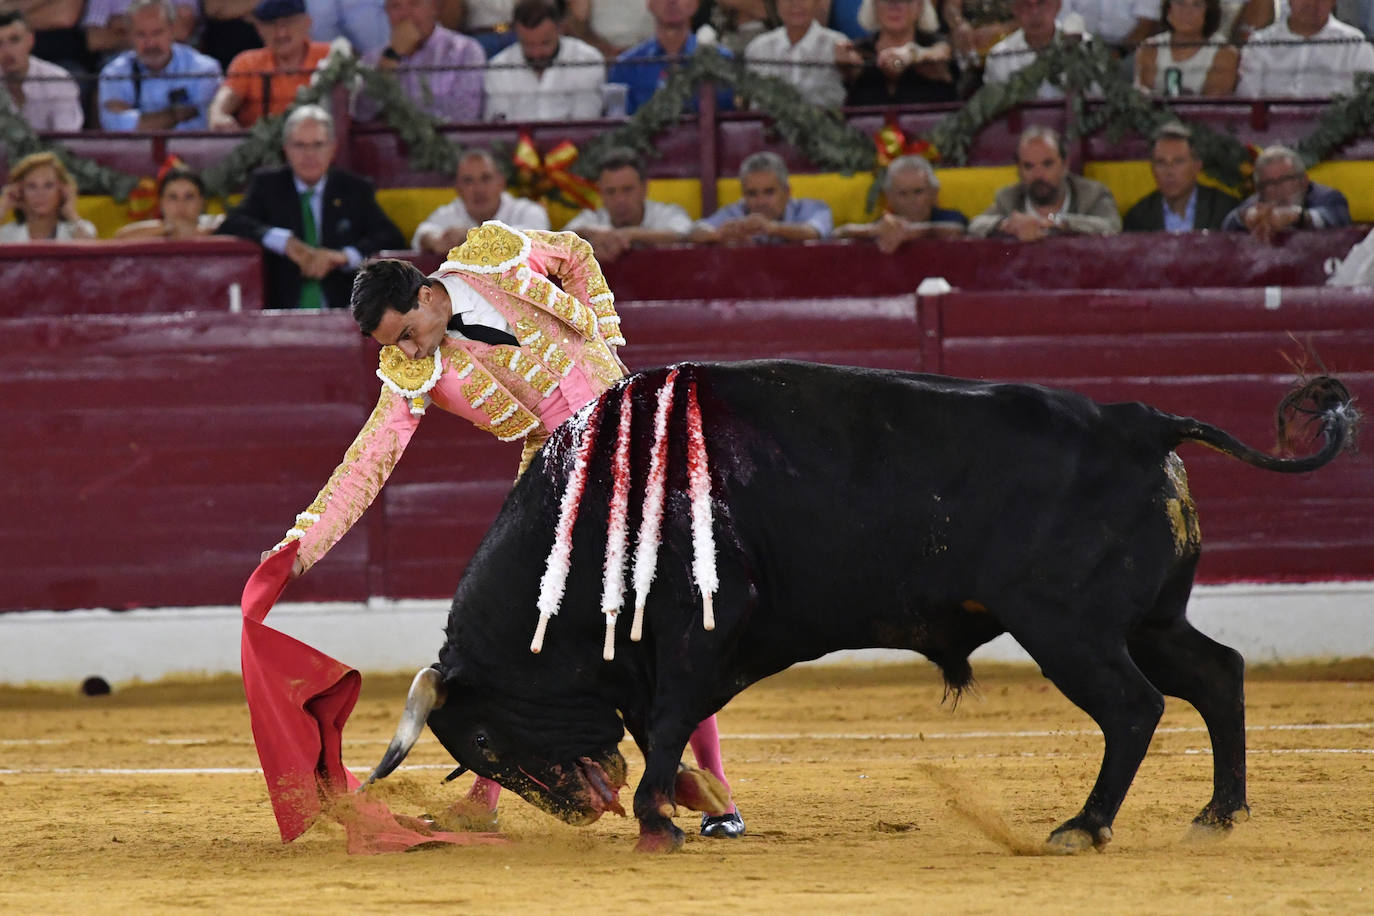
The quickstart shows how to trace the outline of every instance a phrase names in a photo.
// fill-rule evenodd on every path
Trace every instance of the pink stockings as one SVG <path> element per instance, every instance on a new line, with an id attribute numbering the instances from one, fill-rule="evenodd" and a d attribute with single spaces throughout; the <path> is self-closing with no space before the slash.
<path id="1" fill-rule="evenodd" d="M 724 773 L 716 719 L 714 715 L 699 724 L 690 737 L 689 744 L 699 767 L 712 773 L 726 789 L 727 795 L 730 790 Z M 495 809 L 500 792 L 500 787 L 497 783 L 478 776 L 467 796 L 468 801 L 478 802 L 489 809 Z"/>

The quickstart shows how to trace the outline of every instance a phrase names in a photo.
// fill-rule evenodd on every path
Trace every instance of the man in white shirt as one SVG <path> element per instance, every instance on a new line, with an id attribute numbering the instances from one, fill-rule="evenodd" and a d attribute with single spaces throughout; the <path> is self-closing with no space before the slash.
<path id="1" fill-rule="evenodd" d="M 844 103 L 846 90 L 835 63 L 835 46 L 850 39 L 842 33 L 823 27 L 818 20 L 828 6 L 827 0 L 777 0 L 777 11 L 784 25 L 756 37 L 746 47 L 744 56 L 750 69 L 763 75 L 777 77 L 791 84 L 809 100 L 823 107 L 838 108 Z"/>
<path id="2" fill-rule="evenodd" d="M 1350 94 L 1354 89 L 1354 73 L 1374 71 L 1374 49 L 1359 29 L 1336 20 L 1331 14 L 1337 0 L 1291 0 L 1289 14 L 1272 25 L 1253 34 L 1241 55 L 1239 79 L 1236 94 L 1245 97 L 1327 98 L 1338 93 Z"/>
<path id="3" fill-rule="evenodd" d="M 992 47 L 988 54 L 984 69 L 984 84 L 1008 82 L 1014 74 L 1031 65 L 1038 54 L 1066 34 L 1057 20 L 1061 9 L 1061 0 L 1013 0 L 1012 8 L 1020 28 Z M 1063 88 L 1046 80 L 1039 87 L 1035 98 L 1042 100 L 1063 99 Z M 1086 40 L 1092 36 L 1084 31 L 1081 39 Z"/>
<path id="4" fill-rule="evenodd" d="M 604 263 L 614 260 L 631 247 L 667 244 L 683 240 L 691 227 L 691 217 L 679 206 L 647 199 L 647 182 L 642 161 L 630 148 L 615 148 L 602 157 L 597 183 L 603 206 L 595 210 L 582 210 L 564 228 L 575 232 L 590 242 L 598 260 Z"/>
<path id="5" fill-rule="evenodd" d="M 77 84 L 70 74 L 60 66 L 32 56 L 35 36 L 19 11 L 0 12 L 0 74 L 3 78 L 4 89 L 0 91 L 0 107 L 10 107 L 21 114 L 34 130 L 78 131 L 82 128 L 83 117 Z"/>
<path id="6" fill-rule="evenodd" d="M 457 199 L 438 208 L 419 225 L 411 241 L 411 247 L 443 257 L 452 248 L 464 243 L 468 230 L 494 218 L 514 228 L 546 230 L 550 228 L 549 218 L 543 206 L 533 201 L 513 197 L 507 192 L 505 175 L 491 153 L 483 149 L 473 149 L 465 152 L 459 160 L 456 173 Z"/>
<path id="7" fill-rule="evenodd" d="M 600 117 L 603 109 L 602 88 L 605 82 L 605 60 L 599 51 L 579 39 L 560 35 L 558 10 L 553 0 L 518 0 L 512 18 L 518 42 L 490 58 L 485 80 L 485 120 L 574 120 Z"/>

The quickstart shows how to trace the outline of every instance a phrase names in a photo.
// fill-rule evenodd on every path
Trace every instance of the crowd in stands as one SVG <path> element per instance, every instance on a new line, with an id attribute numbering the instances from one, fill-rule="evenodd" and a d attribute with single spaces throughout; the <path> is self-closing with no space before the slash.
<path id="1" fill-rule="evenodd" d="M 601 116 L 608 98 L 631 113 L 653 96 L 674 64 L 708 42 L 797 87 L 809 99 L 826 106 L 958 100 L 980 82 L 1005 80 L 1053 42 L 1102 41 L 1143 91 L 1164 95 L 1222 94 L 1327 96 L 1350 88 L 1355 72 L 1374 71 L 1374 51 L 1363 30 L 1374 25 L 1374 0 L 1051 0 L 650 0 L 622 3 L 588 0 L 226 0 L 198 9 L 166 0 L 88 0 L 79 17 L 86 62 L 103 60 L 92 105 L 104 130 L 240 129 L 288 109 L 313 70 L 341 40 L 357 48 L 366 63 L 393 74 L 414 102 L 442 121 L 579 119 Z M 884 173 L 883 213 L 872 223 L 835 226 L 827 202 L 793 196 L 787 166 L 774 152 L 750 154 L 739 169 L 742 198 L 694 222 L 681 207 L 649 200 L 644 164 L 632 149 L 615 150 L 599 163 L 600 208 L 583 210 L 569 224 L 609 263 L 631 247 L 679 242 L 775 244 L 837 237 L 870 240 L 886 253 L 922 237 L 997 236 L 1032 241 L 1054 235 L 1213 229 L 1247 231 L 1266 242 L 1285 229 L 1349 225 L 1350 212 L 1340 191 L 1311 182 L 1297 153 L 1271 146 L 1255 162 L 1256 194 L 1244 201 L 1197 182 L 1202 166 L 1187 128 L 1174 122 L 1152 137 L 1151 166 L 1157 189 L 1124 212 L 1106 186 L 1071 171 L 1063 137 L 1037 125 L 1021 134 L 1016 150 L 1017 183 L 1000 190 L 985 213 L 966 214 L 939 206 L 937 173 L 921 156 L 901 156 Z M 342 305 L 351 273 L 366 256 L 408 244 L 379 206 L 369 182 L 334 167 L 334 119 L 319 106 L 297 106 L 283 127 L 284 168 L 255 175 L 243 201 L 222 222 L 205 214 L 205 190 L 194 173 L 173 169 L 158 184 L 159 216 L 124 227 L 118 237 L 188 239 L 216 232 L 249 238 L 265 249 L 271 305 Z M 36 55 L 44 37 L 79 24 L 24 1 L 0 17 L 1 101 L 42 130 L 74 130 L 82 121 L 80 88 L 66 70 Z M 487 150 L 473 148 L 459 157 L 454 198 L 421 221 L 408 247 L 441 256 L 484 220 L 497 219 L 515 227 L 548 228 L 544 206 L 509 193 L 502 164 Z M 95 228 L 75 215 L 75 186 L 60 160 L 45 152 L 11 163 L 0 241 L 90 238 Z M 351 111 L 361 121 L 380 116 L 375 103 L 359 93 Z M 720 86 L 719 105 L 733 105 L 729 87 Z M 1063 88 L 1046 83 L 1038 94 L 1054 98 Z"/>

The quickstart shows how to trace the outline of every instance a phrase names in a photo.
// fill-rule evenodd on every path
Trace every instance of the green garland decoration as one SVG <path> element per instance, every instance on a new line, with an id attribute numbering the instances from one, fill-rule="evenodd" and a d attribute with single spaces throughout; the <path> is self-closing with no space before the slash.
<path id="1" fill-rule="evenodd" d="M 741 61 L 704 46 L 672 72 L 665 86 L 620 126 L 603 133 L 586 146 L 572 170 L 586 178 L 595 178 L 601 158 L 614 146 L 627 146 L 649 156 L 655 154 L 654 137 L 677 123 L 704 81 L 725 85 L 770 117 L 778 133 L 817 167 L 846 174 L 875 169 L 875 189 L 881 181 L 873 138 L 846 123 L 839 112 L 818 107 L 784 80 L 751 72 Z M 1163 122 L 1181 119 L 1167 106 L 1138 92 L 1099 43 L 1057 41 L 1005 83 L 986 85 L 921 137 L 933 145 L 943 163 L 963 165 L 978 131 L 1014 107 L 1035 97 L 1039 84 L 1046 80 L 1065 89 L 1072 99 L 1067 136 L 1070 140 L 1105 130 L 1113 141 L 1128 131 L 1147 137 Z M 408 151 L 409 167 L 418 171 L 451 172 L 463 149 L 440 133 L 438 121 L 415 105 L 392 74 L 363 65 L 352 54 L 336 49 L 325 59 L 309 86 L 301 88 L 291 107 L 323 101 L 338 85 L 353 85 L 378 102 L 385 122 L 396 132 Z M 0 105 L 0 140 L 11 159 L 50 149 L 63 160 L 83 193 L 107 195 L 124 202 L 140 178 L 101 165 L 38 137 L 12 105 Z M 1374 74 L 1357 74 L 1352 95 L 1335 97 L 1297 149 L 1309 165 L 1324 160 L 1350 140 L 1374 129 Z M 281 128 L 289 112 L 260 120 L 225 158 L 202 173 L 209 194 L 221 197 L 244 188 L 254 168 L 281 163 Z M 1246 180 L 1250 151 L 1233 136 L 1190 121 L 1195 146 L 1209 175 L 1235 187 Z M 508 143 L 497 141 L 491 151 L 512 172 Z M 1093 86 L 1100 95 L 1090 106 L 1084 95 Z"/>

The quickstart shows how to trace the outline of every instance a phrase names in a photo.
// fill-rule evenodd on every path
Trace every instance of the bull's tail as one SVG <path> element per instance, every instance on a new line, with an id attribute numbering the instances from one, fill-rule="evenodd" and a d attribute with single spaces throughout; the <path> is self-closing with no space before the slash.
<path id="1" fill-rule="evenodd" d="M 1302 435 L 1310 432 L 1312 426 L 1318 425 L 1325 442 L 1320 450 L 1308 456 L 1289 458 L 1275 457 L 1252 448 L 1218 427 L 1190 418 L 1173 418 L 1171 448 L 1184 441 L 1200 442 L 1260 469 L 1289 473 L 1309 472 L 1326 465 L 1345 449 L 1354 449 L 1360 413 L 1352 406 L 1353 398 L 1344 384 L 1330 376 L 1322 375 L 1299 383 L 1282 399 L 1277 409 L 1277 427 L 1281 446 L 1288 448 Z"/>

